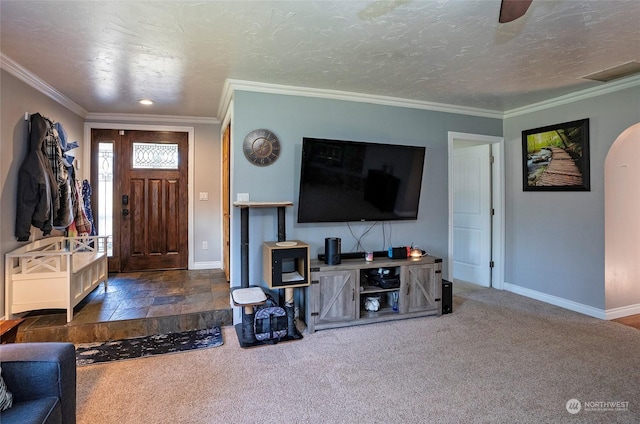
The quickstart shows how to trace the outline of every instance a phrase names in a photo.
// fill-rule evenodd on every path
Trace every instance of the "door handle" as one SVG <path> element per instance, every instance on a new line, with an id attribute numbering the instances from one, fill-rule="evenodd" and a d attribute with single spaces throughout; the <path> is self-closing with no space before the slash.
<path id="1" fill-rule="evenodd" d="M 124 216 L 128 216 L 129 214 L 129 209 L 122 209 L 122 215 Z"/>

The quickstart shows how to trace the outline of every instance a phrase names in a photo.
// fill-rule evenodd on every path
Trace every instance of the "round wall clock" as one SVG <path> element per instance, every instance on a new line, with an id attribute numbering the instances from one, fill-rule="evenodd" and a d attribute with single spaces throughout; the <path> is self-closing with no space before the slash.
<path id="1" fill-rule="evenodd" d="M 245 138 L 243 144 L 243 150 L 246 158 L 252 163 L 259 166 L 264 166 L 269 165 L 275 161 L 280 155 L 280 143 L 276 135 L 266 129 L 258 129 L 250 132 Z"/>

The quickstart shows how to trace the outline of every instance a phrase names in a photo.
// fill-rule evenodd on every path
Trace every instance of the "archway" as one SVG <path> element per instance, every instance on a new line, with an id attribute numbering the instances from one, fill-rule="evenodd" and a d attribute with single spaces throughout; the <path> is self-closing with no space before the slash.
<path id="1" fill-rule="evenodd" d="M 612 145 L 605 160 L 605 308 L 608 320 L 640 313 L 640 144 L 640 122 L 630 127 L 619 136 Z"/>

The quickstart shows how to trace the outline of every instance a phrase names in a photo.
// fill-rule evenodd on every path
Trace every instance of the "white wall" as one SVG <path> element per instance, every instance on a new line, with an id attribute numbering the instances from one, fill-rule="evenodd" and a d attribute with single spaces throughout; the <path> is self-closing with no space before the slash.
<path id="1" fill-rule="evenodd" d="M 427 155 L 418 222 L 393 224 L 389 244 L 415 243 L 446 260 L 447 247 L 447 132 L 452 131 L 500 136 L 504 131 L 506 176 L 505 279 L 510 290 L 597 316 L 606 309 L 619 307 L 621 295 L 605 286 L 604 159 L 614 140 L 627 128 L 640 121 L 640 86 L 538 110 L 509 115 L 503 120 L 334 100 L 239 92 L 234 95 L 232 139 L 232 200 L 240 192 L 249 192 L 254 200 L 297 200 L 302 136 L 307 136 L 426 145 Z M 15 221 L 16 175 L 27 148 L 24 112 L 41 113 L 63 123 L 71 140 L 82 140 L 84 119 L 2 70 L 0 74 L 1 111 L 0 148 L 0 252 L 4 266 L 4 254 L 18 246 L 13 235 Z M 590 118 L 591 192 L 522 192 L 521 131 L 529 129 L 584 118 Z M 220 200 L 220 136 L 219 125 L 194 125 L 196 133 L 196 174 L 194 192 L 208 191 L 211 199 Z M 283 154 L 275 164 L 266 168 L 253 167 L 244 159 L 240 146 L 245 135 L 251 130 L 264 127 L 273 130 L 281 139 Z M 221 245 L 210 241 L 208 252 L 200 251 L 202 238 L 221 239 L 221 208 L 211 201 L 206 206 L 196 202 L 195 242 L 196 262 L 221 261 Z M 353 243 L 348 227 L 330 224 L 306 225 L 294 223 L 297 210 L 293 208 L 286 216 L 288 235 L 310 242 L 314 256 L 323 249 L 324 236 L 342 237 L 347 251 Z M 259 242 L 250 245 L 251 284 L 261 281 L 260 241 L 276 238 L 276 214 L 270 211 L 252 211 L 251 239 Z M 239 211 L 232 210 L 232 283 L 238 286 L 239 270 Z M 364 241 L 381 248 L 382 233 L 378 226 Z M 367 228 L 367 223 L 352 226 L 358 235 Z"/>
<path id="2" fill-rule="evenodd" d="M 606 308 L 609 314 L 624 316 L 629 314 L 628 308 L 636 306 L 634 313 L 640 313 L 640 219 L 640 147 L 640 123 L 625 130 L 615 141 L 605 160 L 605 260 Z"/>
<path id="3" fill-rule="evenodd" d="M 581 98 L 569 103 L 508 117 L 504 121 L 504 131 L 506 162 L 506 207 L 505 274 L 506 288 L 529 296 L 595 316 L 604 317 L 605 302 L 604 265 L 604 168 L 605 158 L 614 140 L 627 128 L 640 120 L 640 87 L 636 87 L 588 98 Z M 585 118 L 590 118 L 590 150 L 591 192 L 524 192 L 522 186 L 522 152 L 521 133 L 525 130 Z"/>
<path id="4" fill-rule="evenodd" d="M 162 121 L 154 120 L 153 122 L 141 120 L 121 119 L 117 116 L 111 118 L 97 119 L 91 119 L 86 125 L 90 127 L 94 125 L 103 128 L 107 127 L 118 129 L 143 127 L 149 130 L 160 129 L 164 127 L 172 127 L 187 129 L 193 128 L 194 138 L 194 145 L 190 146 L 193 151 L 193 163 L 189 164 L 190 172 L 194 170 L 194 181 L 189 190 L 193 200 L 193 241 L 188 247 L 193 254 L 194 268 L 201 269 L 222 268 L 222 204 L 221 195 L 222 191 L 220 123 L 190 123 L 186 120 L 169 117 L 164 117 Z M 208 201 L 199 201 L 199 192 L 204 192 L 208 194 Z M 207 242 L 208 248 L 203 250 L 203 241 Z"/>
<path id="5" fill-rule="evenodd" d="M 235 201 L 237 193 L 249 192 L 251 200 L 262 201 L 288 200 L 297 203 L 299 186 L 302 137 L 312 137 L 426 146 L 426 155 L 418 217 L 417 221 L 398 221 L 385 224 L 385 239 L 380 223 L 363 238 L 364 249 L 383 250 L 389 246 L 415 244 L 446 261 L 448 250 L 448 181 L 447 158 L 449 131 L 500 136 L 503 123 L 498 119 L 339 100 L 236 91 L 233 99 L 232 148 L 232 177 L 231 198 Z M 360 237 L 372 223 L 351 223 L 350 227 L 343 223 L 297 224 L 297 205 L 286 213 L 287 235 L 289 239 L 300 239 L 310 244 L 312 258 L 324 250 L 324 238 L 329 237 L 341 237 L 343 252 L 353 251 L 356 242 L 350 231 Z M 263 241 L 277 240 L 277 223 L 275 210 L 252 209 L 250 213 L 249 260 L 250 284 L 261 284 L 262 278 L 261 246 Z M 241 147 L 243 139 L 249 132 L 259 128 L 266 128 L 274 132 L 280 139 L 282 154 L 276 162 L 266 167 L 255 167 L 245 159 Z M 240 211 L 236 208 L 232 209 L 231 247 L 232 286 L 240 286 Z"/>
<path id="6" fill-rule="evenodd" d="M 20 246 L 15 237 L 15 230 L 17 187 L 17 177 L 19 169 L 28 151 L 28 124 L 24 119 L 25 113 L 39 113 L 55 121 L 62 123 L 67 133 L 69 141 L 82 141 L 83 133 L 83 119 L 55 101 L 19 80 L 4 70 L 0 70 L 0 197 L 0 262 L 2 266 L 3 283 L 0 289 L 0 317 L 4 316 L 4 254 Z M 70 151 L 77 157 L 81 156 L 84 146 L 81 142 L 80 148 Z M 42 231 L 32 228 L 32 236 L 36 238 L 42 238 Z"/>
<path id="7" fill-rule="evenodd" d="M 0 70 L 0 152 L 0 261 L 4 270 L 4 254 L 16 248 L 20 245 L 14 236 L 18 170 L 28 150 L 27 138 L 28 134 L 27 124 L 24 120 L 24 113 L 39 113 L 63 124 L 70 141 L 78 140 L 82 147 L 71 152 L 81 159 L 84 154 L 83 149 L 91 140 L 84 140 L 84 119 L 4 70 Z M 195 167 L 194 187 L 189 188 L 195 197 L 194 204 L 194 243 L 188 248 L 193 249 L 196 267 L 207 268 L 220 267 L 222 259 L 221 163 L 220 124 L 213 123 L 179 124 L 168 122 L 166 124 L 189 126 L 194 127 L 195 141 L 195 160 L 191 165 Z M 0 317 L 4 316 L 4 271 L 0 287 Z M 202 191 L 209 192 L 209 201 L 201 202 L 197 200 L 197 194 Z M 138 121 L 134 122 L 127 120 L 129 124 L 159 125 L 157 121 L 151 122 Z M 201 249 L 203 240 L 208 240 L 208 250 Z M 41 237 L 40 230 L 34 230 L 37 237 Z"/>

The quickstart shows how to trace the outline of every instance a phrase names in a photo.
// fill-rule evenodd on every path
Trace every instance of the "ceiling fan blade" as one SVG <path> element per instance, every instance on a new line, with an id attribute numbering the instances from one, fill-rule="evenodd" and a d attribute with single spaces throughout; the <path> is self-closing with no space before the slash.
<path id="1" fill-rule="evenodd" d="M 499 18 L 499 23 L 505 23 L 510 22 L 519 18 L 525 14 L 532 2 L 532 0 L 502 0 Z"/>

